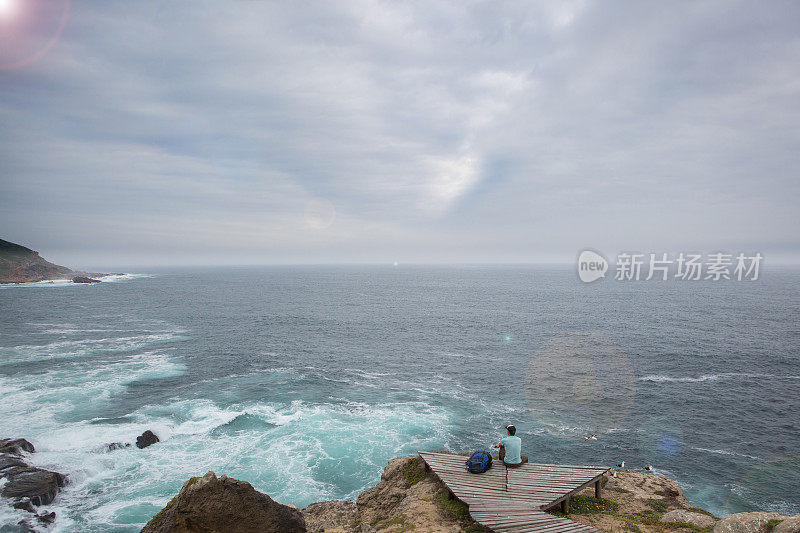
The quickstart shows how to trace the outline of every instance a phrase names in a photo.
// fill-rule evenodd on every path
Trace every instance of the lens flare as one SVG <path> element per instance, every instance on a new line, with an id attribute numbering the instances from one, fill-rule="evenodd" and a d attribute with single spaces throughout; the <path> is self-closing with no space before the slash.
<path id="1" fill-rule="evenodd" d="M 16 9 L 15 0 L 0 0 L 0 17 L 4 18 L 9 17 L 14 14 L 14 12 Z"/>
<path id="2" fill-rule="evenodd" d="M 613 431 L 621 425 L 633 405 L 635 386 L 633 369 L 628 357 L 620 347 L 602 335 L 592 332 L 574 332 L 553 337 L 532 357 L 525 380 L 525 388 L 528 407 L 538 424 L 542 425 L 551 435 L 568 440 L 585 441 L 587 435 L 602 434 Z"/>
<path id="3" fill-rule="evenodd" d="M 683 433 L 678 424 L 666 417 L 653 417 L 646 422 L 637 430 L 637 446 L 641 454 L 647 461 L 658 465 L 671 461 L 679 455 L 683 448 Z"/>
<path id="4" fill-rule="evenodd" d="M 316 197 L 310 200 L 306 206 L 305 213 L 306 222 L 311 228 L 319 230 L 329 228 L 333 223 L 336 216 L 336 211 L 332 203 L 328 199 Z"/>
<path id="5" fill-rule="evenodd" d="M 12 70 L 26 66 L 37 61 L 47 54 L 60 38 L 66 25 L 70 4 L 70 0 L 6 0 L 0 0 L 0 70 Z"/>

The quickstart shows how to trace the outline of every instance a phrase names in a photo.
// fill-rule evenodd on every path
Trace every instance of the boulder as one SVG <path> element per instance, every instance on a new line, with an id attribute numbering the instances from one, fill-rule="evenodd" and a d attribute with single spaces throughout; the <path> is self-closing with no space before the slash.
<path id="1" fill-rule="evenodd" d="M 237 532 L 292 533 L 306 531 L 305 521 L 300 510 L 274 502 L 270 497 L 255 490 L 249 483 L 224 476 L 217 478 L 213 471 L 200 478 L 192 478 L 185 483 L 178 494 L 143 528 L 142 533 Z"/>
<path id="2" fill-rule="evenodd" d="M 0 490 L 0 496 L 11 499 L 11 505 L 16 509 L 26 510 L 36 516 L 41 523 L 50 522 L 56 518 L 53 513 L 38 515 L 34 506 L 46 505 L 52 502 L 61 487 L 65 485 L 68 479 L 62 474 L 31 466 L 23 460 L 22 453 L 34 453 L 34 447 L 30 442 L 24 439 L 7 439 L 0 439 L 0 480 L 4 481 Z"/>
<path id="3" fill-rule="evenodd" d="M 667 523 L 687 523 L 700 528 L 711 528 L 716 524 L 716 520 L 712 516 L 702 513 L 678 509 L 667 512 L 662 516 L 661 521 Z"/>
<path id="4" fill-rule="evenodd" d="M 6 470 L 2 473 L 7 480 L 0 493 L 4 497 L 18 499 L 28 499 L 32 505 L 47 505 L 53 501 L 60 488 L 66 484 L 66 478 L 62 474 L 29 466 L 15 467 Z"/>
<path id="5" fill-rule="evenodd" d="M 99 283 L 102 281 L 92 278 L 91 278 L 84 276 L 76 276 L 72 278 L 73 283 Z"/>
<path id="6" fill-rule="evenodd" d="M 19 458 L 12 455 L 4 454 L 0 454 L 0 478 L 4 477 L 4 471 L 12 468 L 19 467 L 24 467 L 29 466 Z"/>
<path id="7" fill-rule="evenodd" d="M 107 451 L 113 451 L 119 449 L 120 449 L 132 446 L 131 445 L 130 443 L 115 442 L 107 445 L 106 446 Z"/>
<path id="8" fill-rule="evenodd" d="M 147 430 L 136 439 L 136 446 L 141 449 L 145 448 L 160 441 L 159 439 L 151 430 Z"/>
<path id="9" fill-rule="evenodd" d="M 729 515 L 721 519 L 716 525 L 713 530 L 714 533 L 769 533 L 772 528 L 769 523 L 771 520 L 785 520 L 786 516 L 778 513 L 766 512 L 746 512 Z"/>
<path id="10" fill-rule="evenodd" d="M 782 521 L 773 528 L 772 533 L 800 533 L 800 514 L 786 518 Z"/>
<path id="11" fill-rule="evenodd" d="M 0 454 L 7 454 L 20 455 L 24 452 L 32 453 L 36 450 L 31 443 L 25 439 L 20 438 L 14 439 L 7 438 L 3 439 L 0 439 Z"/>

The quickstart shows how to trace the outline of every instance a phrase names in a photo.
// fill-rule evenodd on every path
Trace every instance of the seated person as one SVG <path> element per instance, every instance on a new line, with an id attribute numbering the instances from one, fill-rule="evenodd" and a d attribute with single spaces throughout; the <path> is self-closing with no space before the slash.
<path id="1" fill-rule="evenodd" d="M 528 462 L 528 457 L 525 455 L 521 455 L 521 439 L 515 435 L 517 429 L 512 424 L 506 427 L 508 436 L 504 437 L 499 443 L 492 447 L 499 448 L 499 459 L 505 465 L 509 467 L 514 467 Z"/>

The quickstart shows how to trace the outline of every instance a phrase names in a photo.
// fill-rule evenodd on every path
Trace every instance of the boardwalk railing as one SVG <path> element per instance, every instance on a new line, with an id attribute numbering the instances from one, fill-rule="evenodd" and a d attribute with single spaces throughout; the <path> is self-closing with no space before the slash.
<path id="1" fill-rule="evenodd" d="M 596 497 L 600 496 L 602 477 L 609 469 L 600 467 L 541 464 L 528 463 L 517 467 L 509 468 L 497 460 L 487 472 L 480 474 L 471 474 L 465 467 L 466 457 L 453 454 L 418 452 L 428 469 L 432 470 L 454 496 L 466 504 L 473 519 L 479 523 L 497 532 L 580 533 L 598 532 L 594 528 L 546 513 L 545 511 L 560 504 L 564 512 L 568 511 L 569 497 L 594 484 Z"/>

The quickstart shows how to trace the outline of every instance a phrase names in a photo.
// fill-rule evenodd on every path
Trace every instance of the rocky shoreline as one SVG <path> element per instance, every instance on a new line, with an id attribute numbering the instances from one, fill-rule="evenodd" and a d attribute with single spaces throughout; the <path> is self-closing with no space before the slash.
<path id="1" fill-rule="evenodd" d="M 1 496 L 10 500 L 10 504 L 15 508 L 31 513 L 30 519 L 23 520 L 18 525 L 25 529 L 35 531 L 38 527 L 52 523 L 56 517 L 55 512 L 39 511 L 39 507 L 52 503 L 61 488 L 67 484 L 67 475 L 35 467 L 24 460 L 26 456 L 35 452 L 35 448 L 29 441 L 20 438 L 16 439 L 0 439 L 0 478 L 3 482 L 0 492 Z"/>
<path id="2" fill-rule="evenodd" d="M 449 497 L 449 492 L 432 472 L 426 472 L 421 458 L 393 458 L 386 467 L 377 485 L 361 493 L 355 501 L 330 501 L 311 504 L 303 509 L 277 503 L 245 482 L 209 473 L 201 478 L 193 478 L 186 482 L 178 495 L 146 525 L 142 533 L 209 531 L 236 531 L 334 533 L 403 532 L 427 533 L 486 532 L 491 531 L 471 520 L 466 505 Z M 721 519 L 689 504 L 679 486 L 673 481 L 657 474 L 623 469 L 604 479 L 603 498 L 596 500 L 591 487 L 573 498 L 567 518 L 607 532 L 665 533 L 800 533 L 800 515 L 789 517 L 774 513 L 755 512 L 734 514 Z"/>
<path id="3" fill-rule="evenodd" d="M 180 491 L 143 529 L 142 533 L 192 532 L 369 533 L 377 532 L 400 533 L 411 531 L 422 533 L 486 532 L 491 531 L 471 520 L 467 506 L 452 497 L 433 472 L 426 471 L 420 458 L 393 458 L 385 468 L 380 480 L 375 486 L 362 492 L 355 501 L 330 501 L 314 503 L 303 509 L 278 503 L 255 489 L 248 483 L 211 472 L 186 481 Z M 603 479 L 602 499 L 595 499 L 592 487 L 572 498 L 567 518 L 607 532 L 666 533 L 800 533 L 800 515 L 790 516 L 764 512 L 738 513 L 721 519 L 689 504 L 679 486 L 668 478 L 648 472 L 620 469 Z M 56 518 L 55 513 L 39 510 L 51 503 L 68 480 L 66 475 L 32 466 L 24 459 L 35 452 L 34 446 L 25 439 L 0 439 L 0 494 L 15 508 L 28 511 L 32 515 L 18 524 L 24 531 L 45 531 Z M 158 442 L 158 437 L 149 431 L 137 438 L 136 446 L 142 448 Z M 108 449 L 132 445 L 113 442 Z"/>
<path id="4" fill-rule="evenodd" d="M 98 278 L 106 276 L 108 274 L 75 271 L 67 267 L 51 263 L 40 256 L 38 252 L 20 245 L 0 239 L 0 284 L 10 284 L 25 283 L 64 279 L 70 279 L 75 283 L 99 283 Z"/>

